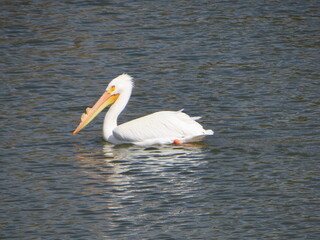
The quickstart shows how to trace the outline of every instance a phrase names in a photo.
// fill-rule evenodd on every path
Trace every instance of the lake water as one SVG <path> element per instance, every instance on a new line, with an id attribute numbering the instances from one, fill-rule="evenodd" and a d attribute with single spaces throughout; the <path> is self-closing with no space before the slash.
<path id="1" fill-rule="evenodd" d="M 1 24 L 0 59 L 1 63 L 0 194 L 0 239 L 319 239 L 320 220 L 319 113 L 320 102 L 319 39 L 319 4 L 314 1 L 98 1 L 5 1 L 1 3 Z M 135 86 L 131 100 L 120 118 L 121 123 L 156 111 L 184 109 L 190 115 L 204 117 L 199 121 L 207 128 L 216 131 L 197 146 L 165 146 L 139 147 L 130 145 L 114 146 L 101 140 L 103 113 L 75 137 L 71 133 L 79 122 L 80 116 L 86 107 L 92 105 L 102 93 L 109 81 L 125 71 L 135 78 Z"/>

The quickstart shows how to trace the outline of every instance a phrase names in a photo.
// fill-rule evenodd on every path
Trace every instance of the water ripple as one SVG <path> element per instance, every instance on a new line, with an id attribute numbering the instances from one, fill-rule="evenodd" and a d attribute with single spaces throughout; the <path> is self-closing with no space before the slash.
<path id="1" fill-rule="evenodd" d="M 318 28 L 319 24 L 318 7 L 314 2 L 219 2 L 202 1 L 198 2 L 165 1 L 151 2 L 132 1 L 112 2 L 83 0 L 79 1 L 4 2 L 0 11 L 2 17 L 0 47 L 1 80 L 0 99 L 2 103 L 1 114 L 0 225 L 3 238 L 8 239 L 70 239 L 292 239 L 317 239 L 319 220 L 319 149 L 319 109 Z M 95 101 L 110 80 L 124 71 L 135 77 L 135 87 L 132 98 L 119 121 L 124 122 L 156 111 L 185 109 L 191 116 L 202 116 L 201 123 L 216 132 L 197 147 L 157 146 L 145 148 L 130 145 L 114 146 L 101 141 L 102 115 L 77 136 L 71 135 L 84 109 Z"/>

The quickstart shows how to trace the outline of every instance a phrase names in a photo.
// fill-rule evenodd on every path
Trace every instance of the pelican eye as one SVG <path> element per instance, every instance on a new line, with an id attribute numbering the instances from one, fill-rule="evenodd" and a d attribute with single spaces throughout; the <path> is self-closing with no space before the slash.
<path id="1" fill-rule="evenodd" d="M 107 91 L 110 95 L 115 89 L 115 86 L 113 86 Z"/>

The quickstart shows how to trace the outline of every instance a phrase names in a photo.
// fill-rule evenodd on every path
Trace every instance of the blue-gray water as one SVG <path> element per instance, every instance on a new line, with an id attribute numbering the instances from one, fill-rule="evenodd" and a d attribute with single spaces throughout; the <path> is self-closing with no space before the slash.
<path id="1" fill-rule="evenodd" d="M 3 1 L 0 6 L 1 18 L 0 59 L 1 63 L 0 196 L 0 239 L 318 239 L 320 234 L 319 139 L 319 108 L 320 104 L 319 71 L 319 4 L 315 1 L 82 1 Z M 71 134 L 79 122 L 80 116 L 86 107 L 92 105 L 102 93 L 110 80 L 125 71 L 135 78 L 135 88 L 130 102 L 119 121 L 123 122 L 155 111 L 184 109 L 190 115 L 203 117 L 201 121 L 205 128 L 214 130 L 216 135 L 207 137 L 198 147 L 159 146 L 146 148 L 127 145 L 115 147 L 102 141 L 101 133 L 103 113 L 77 136 Z"/>

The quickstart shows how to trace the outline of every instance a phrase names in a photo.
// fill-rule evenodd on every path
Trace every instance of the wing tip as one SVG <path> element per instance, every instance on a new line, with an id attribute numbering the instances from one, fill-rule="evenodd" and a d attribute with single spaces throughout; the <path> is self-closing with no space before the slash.
<path id="1" fill-rule="evenodd" d="M 191 117 L 192 119 L 196 121 L 201 119 L 203 117 L 199 116 L 194 116 L 196 117 Z"/>
<path id="2" fill-rule="evenodd" d="M 205 130 L 205 134 L 208 135 L 214 135 L 214 131 L 210 129 L 209 130 Z"/>

